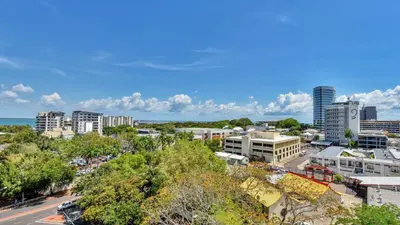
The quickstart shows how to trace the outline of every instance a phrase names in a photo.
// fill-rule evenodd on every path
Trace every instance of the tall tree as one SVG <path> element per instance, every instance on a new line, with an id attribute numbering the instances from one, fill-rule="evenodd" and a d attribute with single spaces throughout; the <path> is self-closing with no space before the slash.
<path id="1" fill-rule="evenodd" d="M 352 208 L 346 213 L 341 215 L 337 220 L 336 224 L 351 225 L 389 225 L 400 224 L 400 208 L 395 205 L 391 204 L 386 204 L 379 206 L 369 205 L 365 205 L 357 206 Z"/>

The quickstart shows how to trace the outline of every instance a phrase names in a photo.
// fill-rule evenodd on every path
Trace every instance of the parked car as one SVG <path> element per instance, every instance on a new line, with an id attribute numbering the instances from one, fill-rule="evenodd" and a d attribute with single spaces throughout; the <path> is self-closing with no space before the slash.
<path id="1" fill-rule="evenodd" d="M 310 223 L 306 222 L 298 221 L 300 222 L 297 222 L 293 225 L 312 225 Z"/>
<path id="2" fill-rule="evenodd" d="M 62 211 L 66 209 L 70 208 L 74 206 L 74 203 L 72 201 L 68 201 L 66 202 L 65 202 L 57 207 L 58 212 L 59 211 Z"/>
<path id="3" fill-rule="evenodd" d="M 73 159 L 70 163 L 72 165 L 82 166 L 86 166 L 87 164 L 86 160 L 78 158 L 77 159 Z"/>

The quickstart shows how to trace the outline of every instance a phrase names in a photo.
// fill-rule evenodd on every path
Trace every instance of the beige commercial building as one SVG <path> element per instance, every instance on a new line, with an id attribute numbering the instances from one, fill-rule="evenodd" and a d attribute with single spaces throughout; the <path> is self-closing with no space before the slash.
<path id="1" fill-rule="evenodd" d="M 250 158 L 262 158 L 266 160 L 264 161 L 275 163 L 283 161 L 287 159 L 293 158 L 298 156 L 300 152 L 300 137 L 294 136 L 286 136 L 282 135 L 278 132 L 266 131 L 268 132 L 250 132 L 246 135 L 242 136 L 238 136 L 226 137 L 225 140 L 224 151 L 228 153 L 232 153 L 246 156 Z"/>
<path id="2" fill-rule="evenodd" d="M 70 139 L 74 136 L 74 132 L 71 130 L 67 130 L 60 128 L 56 128 L 51 131 L 47 131 L 43 132 L 42 136 L 46 136 L 50 138 L 61 138 L 61 137 L 66 139 Z"/>

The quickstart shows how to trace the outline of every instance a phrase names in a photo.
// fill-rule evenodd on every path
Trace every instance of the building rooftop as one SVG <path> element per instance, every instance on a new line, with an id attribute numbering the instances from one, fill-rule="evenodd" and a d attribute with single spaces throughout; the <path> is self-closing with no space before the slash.
<path id="1" fill-rule="evenodd" d="M 360 120 L 361 123 L 400 123 L 400 120 Z"/>
<path id="2" fill-rule="evenodd" d="M 250 137 L 252 141 L 270 142 L 271 143 L 284 141 L 291 140 L 296 140 L 300 138 L 296 136 L 287 136 L 281 135 L 278 137 L 273 138 L 275 139 L 267 138 L 254 138 Z M 225 138 L 227 139 L 242 140 L 243 136 L 232 136 Z"/>
<path id="3" fill-rule="evenodd" d="M 372 137 L 386 137 L 387 139 L 387 136 L 383 134 L 385 133 L 377 131 L 375 133 L 373 132 L 364 132 L 363 130 L 360 134 L 359 132 L 359 136 Z"/>
<path id="4" fill-rule="evenodd" d="M 313 145 L 328 146 L 332 145 L 332 142 L 326 141 L 312 141 L 311 144 Z"/>
<path id="5" fill-rule="evenodd" d="M 45 116 L 49 114 L 63 114 L 64 116 L 65 113 L 61 111 L 50 111 L 46 112 L 40 112 L 39 111 L 38 116 Z"/>
<path id="6" fill-rule="evenodd" d="M 365 161 L 379 162 L 386 163 L 400 163 L 400 151 L 393 149 L 388 150 L 384 149 L 363 150 L 361 149 L 348 149 L 344 147 L 335 146 L 331 146 L 320 152 L 315 155 L 317 157 L 331 158 L 335 157 L 358 158 L 364 158 Z M 374 154 L 374 158 L 369 158 L 369 157 L 372 153 Z M 344 152 L 348 154 L 349 155 L 345 156 L 342 153 Z"/>
<path id="7" fill-rule="evenodd" d="M 249 195 L 261 202 L 264 206 L 268 207 L 276 203 L 282 196 L 282 192 L 271 184 L 277 184 L 282 187 L 285 193 L 295 193 L 302 197 L 306 197 L 311 199 L 316 200 L 323 196 L 328 190 L 332 190 L 333 194 L 339 195 L 337 192 L 333 191 L 329 186 L 320 182 L 315 181 L 310 179 L 290 172 L 281 176 L 275 176 L 268 178 L 267 176 L 267 181 L 271 181 L 275 183 L 272 183 L 260 180 L 258 178 L 252 177 L 248 178 L 245 182 L 241 184 L 241 188 L 245 190 Z"/>
<path id="8" fill-rule="evenodd" d="M 353 176 L 350 178 L 359 180 L 361 185 L 369 186 L 374 185 L 374 186 L 379 185 L 390 185 L 388 186 L 395 185 L 400 185 L 400 177 L 393 177 L 375 176 Z"/>
<path id="9" fill-rule="evenodd" d="M 372 187 L 368 187 L 367 192 L 367 201 L 368 205 L 374 205 L 379 206 L 386 203 L 391 203 L 400 207 L 400 192 L 393 191 L 391 190 L 374 188 Z"/>
<path id="10" fill-rule="evenodd" d="M 212 128 L 176 128 L 175 130 L 179 132 L 180 131 L 201 131 L 208 132 L 206 131 L 221 132 L 231 132 L 234 130 L 232 129 L 228 129 Z"/>
<path id="11" fill-rule="evenodd" d="M 226 158 L 234 159 L 238 160 L 242 160 L 248 157 L 244 156 L 230 153 L 222 152 L 215 152 L 216 156 Z"/>
<path id="12" fill-rule="evenodd" d="M 317 153 L 316 156 L 321 157 L 336 157 L 340 156 L 340 154 L 343 150 L 345 148 L 336 146 L 332 146 L 330 147 L 329 147 L 322 151 Z"/>
<path id="13" fill-rule="evenodd" d="M 79 111 L 73 111 L 73 113 L 81 113 L 94 114 L 103 115 L 103 113 L 94 112 L 86 111 L 81 111 L 77 110 Z"/>

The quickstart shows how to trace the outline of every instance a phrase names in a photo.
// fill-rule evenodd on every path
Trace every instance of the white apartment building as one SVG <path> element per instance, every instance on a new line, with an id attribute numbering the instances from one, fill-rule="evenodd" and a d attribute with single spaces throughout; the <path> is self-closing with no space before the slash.
<path id="1" fill-rule="evenodd" d="M 387 150 L 383 149 L 365 150 L 359 150 L 361 149 L 354 150 L 343 148 L 345 147 L 332 146 L 310 157 L 310 163 L 327 167 L 336 173 L 339 173 L 348 176 L 400 176 L 400 151 L 393 149 Z"/>
<path id="2" fill-rule="evenodd" d="M 74 111 L 72 115 L 72 131 L 76 133 L 77 134 L 84 134 L 90 132 L 98 132 L 101 136 L 102 134 L 103 122 L 103 114 L 101 113 L 82 111 Z"/>
<path id="3" fill-rule="evenodd" d="M 339 145 L 348 143 L 345 137 L 345 130 L 348 129 L 352 130 L 354 136 L 353 140 L 357 140 L 360 131 L 359 102 L 353 101 L 348 100 L 347 102 L 341 102 L 326 106 L 325 115 L 325 140 L 331 142 L 335 145 Z"/>
<path id="4" fill-rule="evenodd" d="M 285 136 L 280 134 L 279 132 L 268 131 L 266 132 L 250 132 L 244 136 L 233 136 L 225 138 L 224 152 L 236 154 L 246 156 L 250 158 L 264 158 L 265 161 L 275 163 L 283 161 L 287 159 L 297 157 L 300 152 L 300 137 L 294 136 Z"/>
<path id="5" fill-rule="evenodd" d="M 103 127 L 114 127 L 122 125 L 127 125 L 132 126 L 134 125 L 133 118 L 130 116 L 104 116 L 103 119 Z"/>
<path id="6" fill-rule="evenodd" d="M 55 111 L 51 111 L 49 112 L 39 112 L 37 116 L 36 117 L 36 131 L 41 132 L 51 131 L 54 129 L 59 128 L 63 128 L 64 124 L 64 119 L 65 113 L 63 112 Z"/>
<path id="7" fill-rule="evenodd" d="M 175 131 L 178 132 L 193 132 L 195 137 L 195 139 L 200 139 L 204 141 L 207 140 L 213 140 L 225 138 L 233 134 L 234 133 L 233 129 L 226 129 L 206 128 L 176 128 Z"/>

